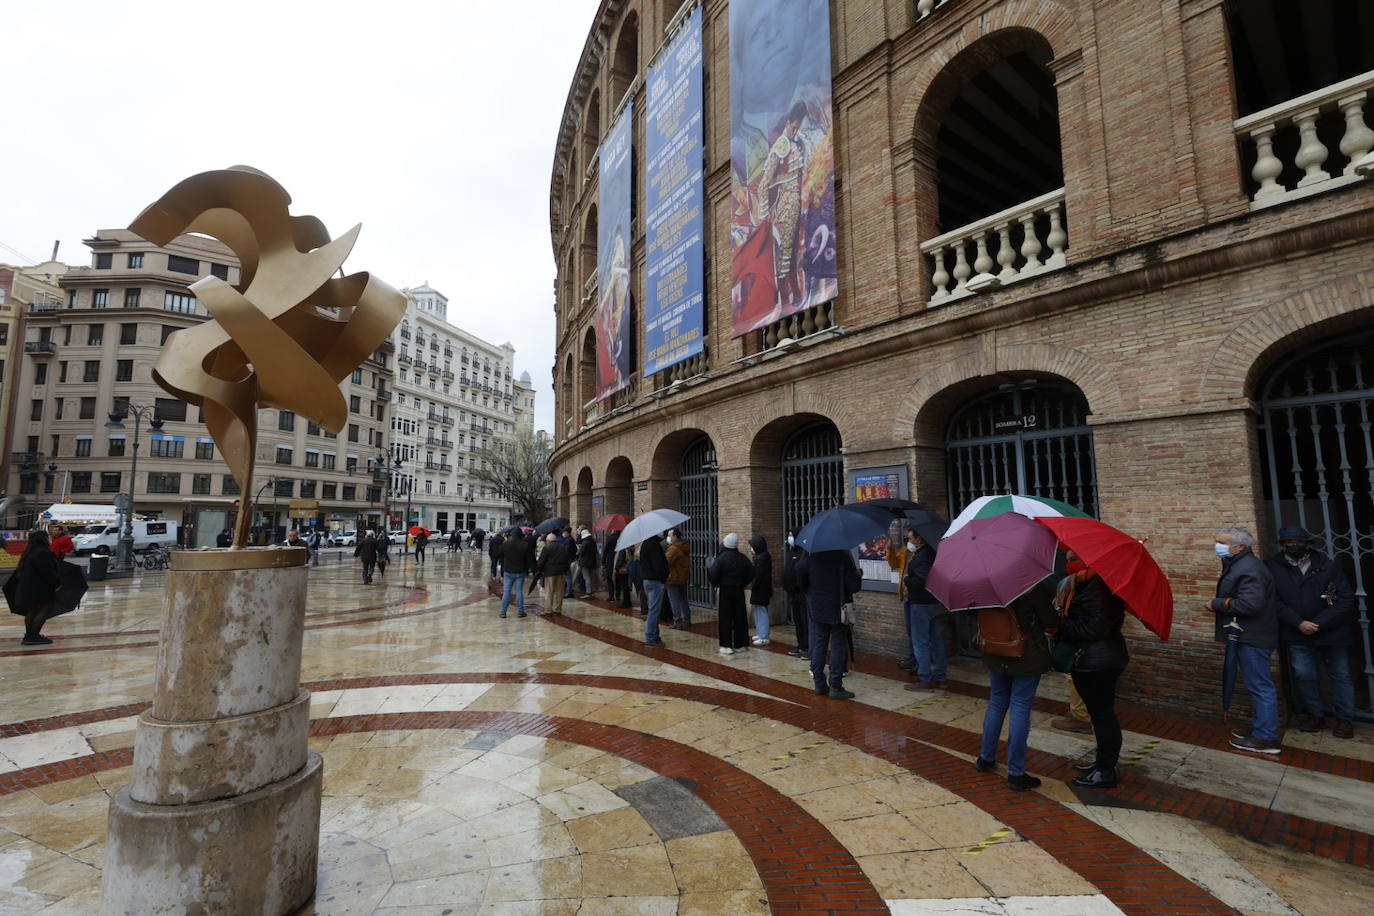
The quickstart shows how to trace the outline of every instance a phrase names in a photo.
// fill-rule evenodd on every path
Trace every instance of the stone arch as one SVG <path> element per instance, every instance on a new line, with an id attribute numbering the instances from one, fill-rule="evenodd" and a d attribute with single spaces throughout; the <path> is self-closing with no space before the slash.
<path id="1" fill-rule="evenodd" d="M 604 513 L 609 514 L 621 513 L 635 515 L 634 498 L 634 470 L 630 459 L 622 455 L 614 458 L 608 463 L 604 480 Z"/>
<path id="2" fill-rule="evenodd" d="M 1348 327 L 1367 327 L 1374 312 L 1369 291 L 1374 285 L 1374 269 L 1336 278 L 1307 288 L 1257 309 L 1229 333 L 1210 355 L 1199 394 L 1200 402 L 1211 403 L 1253 397 L 1260 379 L 1274 362 L 1293 349 L 1339 332 Z"/>
<path id="3" fill-rule="evenodd" d="M 571 487 L 569 478 L 566 474 L 562 476 L 558 491 L 557 506 L 557 512 L 561 517 L 568 518 L 571 510 Z"/>
<path id="4" fill-rule="evenodd" d="M 596 397 L 596 336 L 594 328 L 588 327 L 582 337 L 581 350 L 578 372 L 578 390 L 573 415 L 577 418 L 575 422 L 579 428 L 586 422 L 585 413 L 587 404 Z"/>
<path id="5" fill-rule="evenodd" d="M 844 416 L 843 413 L 828 414 L 817 411 L 800 410 L 787 416 L 778 417 L 766 424 L 757 431 L 751 441 L 749 449 L 749 464 L 754 468 L 772 466 L 776 468 L 780 460 L 783 445 L 796 432 L 804 427 L 820 421 L 830 422 L 838 428 L 843 442 L 845 431 L 832 417 L 836 415 Z"/>
<path id="6" fill-rule="evenodd" d="M 656 445 L 652 456 L 650 469 L 652 478 L 664 480 L 675 480 L 680 474 L 682 457 L 685 450 L 700 437 L 705 436 L 712 439 L 712 443 L 718 446 L 717 440 L 703 429 L 692 426 L 677 429 L 663 437 Z"/>
<path id="7" fill-rule="evenodd" d="M 576 418 L 578 414 L 574 391 L 574 363 L 572 353 L 565 354 L 562 376 L 558 393 L 557 418 L 562 429 L 561 441 L 567 441 L 577 431 Z"/>
<path id="8" fill-rule="evenodd" d="M 994 376 L 1005 373 L 1036 377 L 1060 377 L 1075 384 L 1084 394 L 1094 415 L 1100 417 L 1117 414 L 1127 409 L 1119 383 L 1110 367 L 1081 350 L 1032 342 L 999 346 L 991 359 L 985 351 L 970 353 L 939 365 L 919 377 L 894 410 L 889 436 L 894 443 L 930 446 L 943 442 L 943 423 L 949 407 L 973 392 L 988 386 Z"/>
<path id="9" fill-rule="evenodd" d="M 568 517 L 574 526 L 584 524 L 589 526 L 593 523 L 592 512 L 592 493 L 594 482 L 592 470 L 589 466 L 583 466 L 578 474 L 577 487 L 573 494 L 572 514 Z"/>
<path id="10" fill-rule="evenodd" d="M 578 277 L 583 288 L 597 273 L 598 231 L 598 215 L 597 206 L 593 203 L 589 208 L 583 226 L 580 242 L 579 273 Z M 580 301 L 581 289 L 574 289 L 574 295 Z"/>
<path id="11" fill-rule="evenodd" d="M 580 170 L 584 175 L 595 155 L 602 136 L 600 94 L 599 89 L 592 89 L 586 106 L 581 135 L 581 156 L 579 162 Z M 574 187 L 580 186 L 581 174 L 572 177 Z"/>
<path id="12" fill-rule="evenodd" d="M 639 73 L 641 60 L 640 19 L 637 5 L 631 5 L 624 14 L 617 29 L 608 46 L 613 49 L 609 57 L 610 110 L 618 109 L 626 91 Z"/>

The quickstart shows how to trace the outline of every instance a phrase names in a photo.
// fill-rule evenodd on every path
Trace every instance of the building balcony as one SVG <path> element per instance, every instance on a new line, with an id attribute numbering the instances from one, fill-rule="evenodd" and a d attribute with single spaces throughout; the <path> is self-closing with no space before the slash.
<path id="1" fill-rule="evenodd" d="M 919 19 L 924 19 L 933 13 L 937 8 L 941 8 L 947 5 L 952 0 L 917 0 L 916 5 L 916 10 Z"/>
<path id="2" fill-rule="evenodd" d="M 583 302 L 584 304 L 593 300 L 597 291 L 598 276 L 594 271 L 584 283 L 583 292 Z"/>
<path id="3" fill-rule="evenodd" d="M 455 377 L 455 374 L 450 370 L 444 369 L 446 370 L 441 370 L 441 378 L 452 381 Z"/>
<path id="4" fill-rule="evenodd" d="M 42 340 L 38 341 L 28 341 L 24 342 L 24 352 L 30 354 L 37 356 L 50 356 L 55 355 L 57 346 L 53 341 L 49 340 L 45 341 Z"/>
<path id="5" fill-rule="evenodd" d="M 932 290 L 928 305 L 936 305 L 1065 267 L 1068 239 L 1064 217 L 1065 190 L 1061 188 L 923 242 L 919 248 L 930 260 Z"/>
<path id="6" fill-rule="evenodd" d="M 402 330 L 399 335 L 402 340 L 406 340 L 408 341 L 412 338 L 412 334 L 407 330 Z"/>
<path id="7" fill-rule="evenodd" d="M 453 443 L 450 439 L 429 435 L 426 439 L 426 445 L 447 449 L 452 447 Z"/>
<path id="8" fill-rule="evenodd" d="M 1370 91 L 1374 86 L 1374 71 L 1370 71 L 1236 120 L 1234 130 L 1240 145 L 1256 159 L 1250 174 L 1258 188 L 1252 193 L 1251 209 L 1260 209 L 1322 192 L 1363 180 L 1374 174 L 1374 132 L 1365 122 L 1365 107 Z M 1319 135 L 1318 123 L 1324 116 L 1337 116 L 1345 122 L 1338 150 L 1348 163 L 1337 175 L 1323 167 L 1333 155 Z M 1275 144 L 1276 133 L 1296 129 L 1298 144 Z"/>
<path id="9" fill-rule="evenodd" d="M 35 302 L 30 304 L 28 310 L 30 314 L 39 313 L 48 313 L 55 312 L 61 309 L 62 305 L 58 302 L 46 301 L 48 302 Z"/>
<path id="10" fill-rule="evenodd" d="M 443 350 L 443 354 L 445 358 L 453 358 L 454 352 L 451 347 L 445 347 Z"/>
<path id="11" fill-rule="evenodd" d="M 411 365 L 413 361 L 412 361 L 411 357 L 405 354 L 402 354 L 397 357 L 398 364 L 407 365 Z"/>
<path id="12" fill-rule="evenodd" d="M 392 400 L 393 395 L 391 391 L 384 389 L 376 389 L 375 396 L 378 401 L 384 402 L 388 402 Z"/>

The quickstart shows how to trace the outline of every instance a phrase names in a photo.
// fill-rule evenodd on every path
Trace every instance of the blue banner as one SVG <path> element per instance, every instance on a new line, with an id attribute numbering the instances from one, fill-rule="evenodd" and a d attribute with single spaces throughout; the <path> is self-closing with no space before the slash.
<path id="1" fill-rule="evenodd" d="M 631 128 L 633 121 L 633 102 L 626 105 L 603 142 L 599 152 L 598 273 L 599 306 L 596 321 L 597 361 L 597 400 L 601 401 L 629 385 L 632 370 L 630 329 L 632 304 L 630 266 L 633 185 Z"/>
<path id="2" fill-rule="evenodd" d="M 644 332 L 645 376 L 656 373 L 703 351 L 704 282 L 703 208 L 704 204 L 702 12 L 698 6 L 648 70 L 646 116 L 646 299 Z"/>

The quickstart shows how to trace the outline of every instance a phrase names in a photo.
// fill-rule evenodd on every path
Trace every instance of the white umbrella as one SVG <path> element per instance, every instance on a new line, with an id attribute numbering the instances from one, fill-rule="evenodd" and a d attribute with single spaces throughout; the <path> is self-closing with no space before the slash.
<path id="1" fill-rule="evenodd" d="M 670 528 L 689 520 L 690 516 L 671 509 L 655 509 L 636 517 L 623 529 L 617 542 L 617 549 L 622 550 L 640 543 L 650 537 L 661 534 Z"/>

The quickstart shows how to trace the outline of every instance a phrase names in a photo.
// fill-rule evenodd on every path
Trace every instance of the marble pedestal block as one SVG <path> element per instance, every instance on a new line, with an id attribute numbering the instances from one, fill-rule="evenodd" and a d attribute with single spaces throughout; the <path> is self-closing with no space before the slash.
<path id="1" fill-rule="evenodd" d="M 138 720 L 132 781 L 110 804 L 102 906 L 106 914 L 223 913 L 277 915 L 295 910 L 314 893 L 323 766 L 318 755 L 307 753 L 309 694 L 299 688 L 306 594 L 306 550 L 300 548 L 175 552 L 168 580 L 152 707 Z"/>

